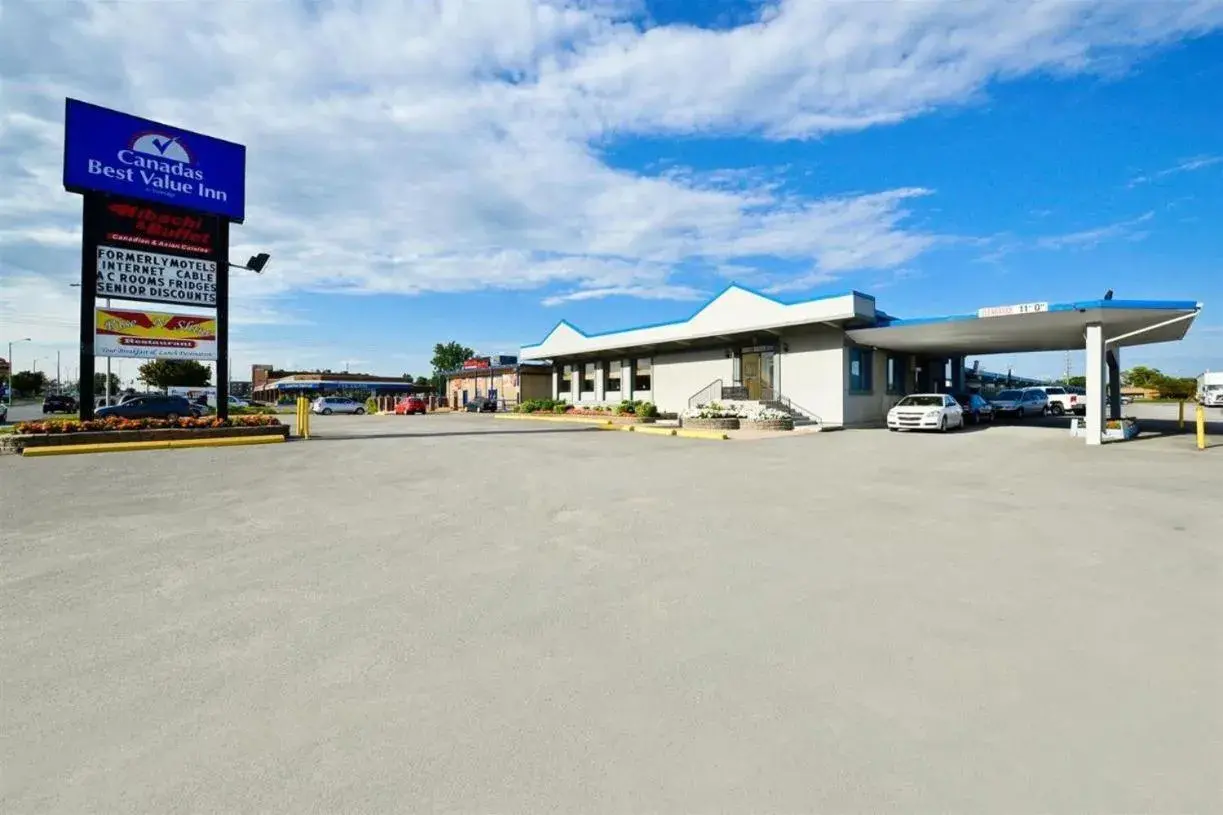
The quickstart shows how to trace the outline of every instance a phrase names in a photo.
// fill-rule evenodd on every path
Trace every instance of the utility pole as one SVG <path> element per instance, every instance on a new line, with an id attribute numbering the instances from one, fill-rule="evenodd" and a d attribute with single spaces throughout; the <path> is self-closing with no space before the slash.
<path id="1" fill-rule="evenodd" d="M 61 370 L 61 353 L 57 348 L 57 367 L 56 384 L 57 392 L 62 393 L 63 389 L 62 385 Z"/>
<path id="2" fill-rule="evenodd" d="M 1071 355 L 1069 349 L 1065 353 L 1065 366 L 1064 381 L 1068 386 L 1071 376 Z"/>

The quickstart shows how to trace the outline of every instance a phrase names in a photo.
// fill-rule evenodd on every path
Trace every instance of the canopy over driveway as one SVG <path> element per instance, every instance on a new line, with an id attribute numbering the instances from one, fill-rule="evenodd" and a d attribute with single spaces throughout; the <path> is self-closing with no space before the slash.
<path id="1" fill-rule="evenodd" d="M 896 320 L 874 327 L 848 330 L 847 334 L 858 344 L 896 352 L 951 356 L 1078 350 L 1085 348 L 1087 326 L 1101 325 L 1106 345 L 1117 347 L 1175 341 L 1184 337 L 1201 306 L 1193 301 L 1143 301 L 1097 300 L 1064 304 L 1035 303 L 1001 308 L 995 317 L 992 309 L 983 309 L 978 314 L 924 319 Z"/>
<path id="2" fill-rule="evenodd" d="M 1145 301 L 1108 299 L 1061 304 L 1031 303 L 982 309 L 975 315 L 909 320 L 885 320 L 872 327 L 847 330 L 847 335 L 858 344 L 896 352 L 958 359 L 962 368 L 962 356 L 1086 349 L 1087 444 L 1101 444 L 1105 404 L 1105 367 L 1111 368 L 1112 412 L 1120 410 L 1119 358 L 1116 349 L 1121 347 L 1182 340 L 1202 306 L 1195 301 Z"/>

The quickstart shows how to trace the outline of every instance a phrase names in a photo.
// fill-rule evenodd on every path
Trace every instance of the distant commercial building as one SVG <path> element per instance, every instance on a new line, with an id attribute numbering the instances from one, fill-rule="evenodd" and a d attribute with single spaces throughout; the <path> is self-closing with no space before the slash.
<path id="1" fill-rule="evenodd" d="M 342 395 L 360 398 L 407 394 L 428 393 L 433 390 L 427 386 L 419 386 L 401 377 L 380 376 L 371 374 L 323 371 L 293 371 L 279 370 L 269 365 L 252 365 L 251 398 L 263 402 L 274 402 L 299 396 L 315 397 L 326 395 Z"/>
<path id="2" fill-rule="evenodd" d="M 459 370 L 443 372 L 446 382 L 446 399 L 452 407 L 461 407 L 476 398 L 491 398 L 510 406 L 529 400 L 552 398 L 553 388 L 552 366 L 548 364 L 521 363 L 517 356 L 497 356 L 472 358 L 466 361 Z"/>

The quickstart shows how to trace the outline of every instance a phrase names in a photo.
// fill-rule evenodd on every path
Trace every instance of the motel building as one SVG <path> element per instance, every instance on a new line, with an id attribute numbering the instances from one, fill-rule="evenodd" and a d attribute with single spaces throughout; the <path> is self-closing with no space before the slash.
<path id="1" fill-rule="evenodd" d="M 712 402 L 761 402 L 829 428 L 882 426 L 889 408 L 904 394 L 965 389 L 967 356 L 1073 350 L 1086 350 L 1088 404 L 1100 405 L 1086 415 L 1086 443 L 1101 444 L 1105 415 L 1120 416 L 1120 354 L 1124 347 L 1182 339 L 1202 306 L 1195 302 L 1104 299 L 1060 304 L 1034 303 L 984 308 L 975 314 L 901 320 L 877 308 L 875 297 L 855 291 L 788 304 L 735 283 L 684 320 L 591 334 L 562 319 L 538 344 L 522 347 L 519 358 L 552 363 L 552 397 L 579 405 L 617 403 L 623 400 L 651 401 L 663 412 L 676 412 Z"/>

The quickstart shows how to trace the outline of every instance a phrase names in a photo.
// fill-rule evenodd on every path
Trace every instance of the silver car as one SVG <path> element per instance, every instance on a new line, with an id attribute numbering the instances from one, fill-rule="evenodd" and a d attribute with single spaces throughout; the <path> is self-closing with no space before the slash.
<path id="1" fill-rule="evenodd" d="M 1002 417 L 1012 417 L 1025 418 L 1029 416 L 1043 416 L 1049 412 L 1049 398 L 1042 388 L 1032 388 L 1004 390 L 994 396 L 989 400 L 996 414 Z"/>
<path id="2" fill-rule="evenodd" d="M 312 413 L 326 415 L 340 413 L 360 415 L 366 412 L 363 403 L 344 397 L 318 397 L 311 405 L 310 409 Z"/>

